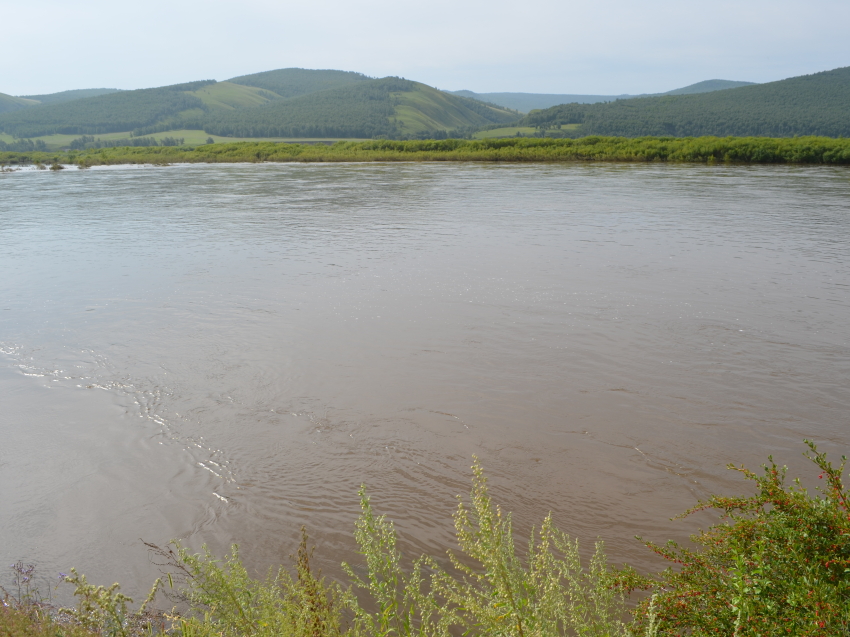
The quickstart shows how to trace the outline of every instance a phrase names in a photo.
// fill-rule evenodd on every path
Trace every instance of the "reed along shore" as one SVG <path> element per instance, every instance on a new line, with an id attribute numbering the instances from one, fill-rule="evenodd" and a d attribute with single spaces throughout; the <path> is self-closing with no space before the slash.
<path id="1" fill-rule="evenodd" d="M 193 147 L 123 147 L 77 151 L 43 152 L 0 152 L 0 166 L 42 165 L 57 168 L 62 165 L 90 166 L 132 164 L 307 162 L 494 162 L 548 163 L 591 161 L 602 162 L 656 162 L 722 164 L 850 165 L 850 139 L 821 137 L 771 138 L 759 137 L 698 137 L 694 138 L 650 137 L 634 138 L 593 136 L 575 139 L 518 138 L 474 140 L 437 140 L 338 142 L 330 145 L 265 142 L 218 143 Z"/>

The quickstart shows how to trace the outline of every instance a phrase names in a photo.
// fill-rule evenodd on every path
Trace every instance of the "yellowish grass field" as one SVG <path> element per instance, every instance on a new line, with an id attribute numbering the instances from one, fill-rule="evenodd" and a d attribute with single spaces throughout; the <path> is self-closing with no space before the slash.
<path id="1" fill-rule="evenodd" d="M 537 129 L 530 127 L 504 127 L 495 129 L 480 131 L 473 134 L 473 139 L 481 139 L 507 137 L 514 137 L 518 133 L 522 135 L 529 135 L 535 133 Z"/>
<path id="2" fill-rule="evenodd" d="M 203 101 L 209 107 L 231 110 L 237 108 L 252 107 L 262 105 L 274 99 L 273 94 L 258 88 L 240 85 L 227 82 L 219 82 L 215 84 L 206 86 L 192 93 Z"/>
<path id="3" fill-rule="evenodd" d="M 474 139 L 502 138 L 507 137 L 514 137 L 518 133 L 521 135 L 530 135 L 536 133 L 537 129 L 533 127 L 504 127 L 495 129 L 480 131 L 473 134 Z M 573 130 L 577 128 L 577 124 L 562 125 L 562 130 Z"/>

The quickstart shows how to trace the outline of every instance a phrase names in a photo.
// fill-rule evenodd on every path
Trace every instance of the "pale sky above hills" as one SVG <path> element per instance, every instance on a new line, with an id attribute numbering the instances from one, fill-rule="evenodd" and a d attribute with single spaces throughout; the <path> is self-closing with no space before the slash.
<path id="1" fill-rule="evenodd" d="M 0 92 L 14 95 L 47 93 L 79 88 L 109 87 L 132 89 L 203 79 L 223 80 L 233 76 L 284 67 L 327 68 L 358 71 L 377 77 L 396 75 L 452 90 L 603 94 L 660 92 L 714 78 L 763 82 L 850 65 L 847 26 L 850 22 L 850 0 L 716 0 L 709 2 L 690 0 L 573 0 L 481 1 L 445 0 L 411 3 L 383 0 L 143 0 L 40 0 L 36 2 L 0 0 L 3 58 L 0 62 Z"/>

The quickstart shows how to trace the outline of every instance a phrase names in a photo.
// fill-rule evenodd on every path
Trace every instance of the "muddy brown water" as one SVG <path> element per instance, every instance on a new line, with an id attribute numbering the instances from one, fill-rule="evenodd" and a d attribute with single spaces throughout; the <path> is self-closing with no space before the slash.
<path id="1" fill-rule="evenodd" d="M 836 168 L 591 165 L 511 166 L 453 164 L 343 165 L 182 166 L 0 174 L 0 563 L 35 562 L 45 578 L 75 566 L 96 582 L 120 581 L 137 595 L 157 574 L 139 540 L 162 543 L 173 537 L 220 552 L 236 541 L 255 572 L 286 560 L 306 524 L 325 573 L 338 576 L 340 560 L 356 560 L 351 533 L 358 508 L 357 487 L 366 483 L 376 508 L 397 522 L 406 554 L 442 554 L 453 545 L 451 518 L 457 494 L 467 492 L 473 453 L 483 461 L 495 499 L 513 513 L 520 538 L 551 509 L 558 525 L 589 545 L 600 537 L 614 562 L 629 561 L 645 572 L 663 566 L 633 538 L 681 539 L 714 519 L 708 514 L 675 523 L 668 519 L 713 492 L 746 492 L 744 482 L 724 468 L 728 462 L 758 466 L 770 454 L 804 475 L 802 438 L 810 437 L 834 455 L 848 449 L 850 408 L 850 171 Z"/>

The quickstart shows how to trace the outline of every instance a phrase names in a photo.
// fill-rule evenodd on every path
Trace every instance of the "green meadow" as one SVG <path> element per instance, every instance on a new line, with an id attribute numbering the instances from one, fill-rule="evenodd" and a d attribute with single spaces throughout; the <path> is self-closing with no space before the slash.
<path id="1" fill-rule="evenodd" d="M 337 138 L 283 138 L 279 137 L 257 138 L 240 138 L 211 135 L 201 130 L 170 130 L 144 136 L 151 137 L 159 141 L 167 137 L 184 139 L 184 146 L 192 147 L 207 144 L 207 139 L 212 138 L 215 143 L 258 142 L 290 143 L 317 142 L 335 142 L 341 140 Z M 47 146 L 48 151 L 58 151 L 69 146 L 73 140 L 78 139 L 81 135 L 64 135 L 58 134 L 30 138 L 34 141 L 43 140 Z M 131 131 L 102 134 L 93 136 L 103 141 L 112 141 L 131 137 Z M 16 139 L 11 136 L 0 132 L 0 141 L 11 143 Z M 362 141 L 360 140 L 345 140 L 349 141 Z"/>

